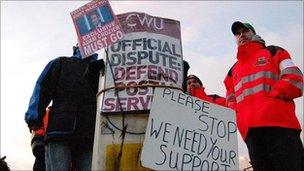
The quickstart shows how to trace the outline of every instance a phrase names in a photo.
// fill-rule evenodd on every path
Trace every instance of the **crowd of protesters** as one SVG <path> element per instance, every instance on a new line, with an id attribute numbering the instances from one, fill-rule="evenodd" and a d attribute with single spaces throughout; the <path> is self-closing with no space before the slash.
<path id="1" fill-rule="evenodd" d="M 303 95 L 303 75 L 301 71 L 293 62 L 287 50 L 277 46 L 266 46 L 265 42 L 257 33 L 252 24 L 237 21 L 232 24 L 231 29 L 237 45 L 237 52 L 236 61 L 229 71 L 224 81 L 226 89 L 226 97 L 215 94 L 206 94 L 204 84 L 197 76 L 192 74 L 188 75 L 189 64 L 184 60 L 184 79 L 183 88 L 185 93 L 205 101 L 230 108 L 236 111 L 237 126 L 248 148 L 250 159 L 254 170 L 304 170 L 304 154 L 303 145 L 300 138 L 301 127 L 295 113 L 294 99 Z M 58 57 L 47 64 L 37 81 L 24 119 L 33 133 L 32 145 L 33 153 L 36 158 L 33 170 L 90 170 L 91 168 L 96 112 L 96 96 L 98 88 L 99 72 L 104 69 L 103 60 L 97 60 L 97 53 L 85 58 L 80 55 L 78 47 L 74 47 L 73 57 Z M 52 107 L 48 108 L 51 102 Z"/>

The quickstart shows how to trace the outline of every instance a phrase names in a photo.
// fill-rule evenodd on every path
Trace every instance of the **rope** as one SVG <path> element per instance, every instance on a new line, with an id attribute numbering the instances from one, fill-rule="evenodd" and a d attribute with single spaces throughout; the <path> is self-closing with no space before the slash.
<path id="1" fill-rule="evenodd" d="M 101 94 L 109 90 L 114 89 L 118 89 L 119 92 L 119 89 L 123 90 L 127 88 L 142 88 L 151 87 L 156 88 L 154 87 L 170 88 L 179 90 L 183 91 L 183 89 L 178 87 L 175 87 L 167 85 L 163 85 L 149 84 L 144 84 L 142 85 L 131 85 L 125 86 L 127 85 L 121 86 L 115 86 L 107 88 L 104 89 L 98 92 L 96 96 L 97 97 Z"/>
<path id="2" fill-rule="evenodd" d="M 150 87 L 154 88 L 159 87 L 169 88 L 176 89 L 183 91 L 181 88 L 165 85 L 148 84 L 143 84 L 145 85 L 133 85 L 125 86 L 119 85 L 121 86 L 115 86 L 107 88 L 104 89 L 97 93 L 96 97 L 97 97 L 101 94 L 109 90 L 114 89 L 120 89 L 122 90 L 128 88 L 143 88 Z M 123 128 L 122 129 L 118 127 L 113 123 L 111 121 L 109 117 L 107 116 L 109 115 L 105 115 L 106 118 L 109 124 L 111 125 L 116 129 L 123 132 L 124 131 L 129 134 L 138 135 L 145 134 L 145 132 L 132 132 L 128 131 Z M 124 115 L 123 116 L 124 118 Z"/>

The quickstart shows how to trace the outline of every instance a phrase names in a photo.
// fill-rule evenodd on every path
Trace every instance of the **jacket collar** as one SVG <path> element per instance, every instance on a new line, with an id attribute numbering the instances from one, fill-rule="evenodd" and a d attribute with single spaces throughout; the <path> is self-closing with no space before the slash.
<path id="1" fill-rule="evenodd" d="M 241 61 L 246 60 L 247 60 L 249 56 L 250 57 L 251 54 L 260 49 L 264 47 L 265 45 L 259 42 L 253 41 L 246 43 L 238 47 L 237 58 L 237 59 Z"/>

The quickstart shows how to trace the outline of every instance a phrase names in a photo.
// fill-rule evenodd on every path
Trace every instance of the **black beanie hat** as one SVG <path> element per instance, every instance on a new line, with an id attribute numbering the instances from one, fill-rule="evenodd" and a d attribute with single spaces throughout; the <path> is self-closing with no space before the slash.
<path id="1" fill-rule="evenodd" d="M 189 77 L 188 75 L 186 81 L 190 79 L 193 79 L 197 80 L 201 87 L 203 87 L 203 85 L 201 81 L 197 76 L 193 75 L 189 75 Z"/>

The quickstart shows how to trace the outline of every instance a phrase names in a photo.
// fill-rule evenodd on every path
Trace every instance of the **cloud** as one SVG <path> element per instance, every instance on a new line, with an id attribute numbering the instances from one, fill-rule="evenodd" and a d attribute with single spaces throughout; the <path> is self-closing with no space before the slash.
<path id="1" fill-rule="evenodd" d="M 282 43 L 283 47 L 287 47 L 286 48 L 290 53 L 291 56 L 294 60 L 295 64 L 299 66 L 302 70 L 303 73 L 303 25 L 294 25 L 289 27 L 291 28 L 289 29 L 286 37 L 283 37 Z"/>
<path id="2" fill-rule="evenodd" d="M 282 33 L 273 32 L 272 30 L 268 30 L 264 29 L 263 30 L 266 34 L 262 35 L 268 45 L 276 45 L 281 47 L 287 50 L 290 54 L 292 58 L 299 67 L 303 69 L 303 25 L 295 24 L 297 25 L 292 25 L 287 28 L 283 28 Z"/>
<path id="3" fill-rule="evenodd" d="M 230 68 L 234 63 L 236 61 L 235 56 L 234 54 L 227 54 L 223 55 L 221 59 L 219 59 L 216 57 L 208 56 L 204 56 L 199 53 L 190 53 L 190 57 L 186 60 L 189 61 L 190 67 L 189 73 L 197 75 L 200 78 L 204 85 L 206 89 L 207 94 L 218 94 L 222 96 L 225 96 L 225 87 L 223 83 L 223 81 L 225 78 Z"/>

